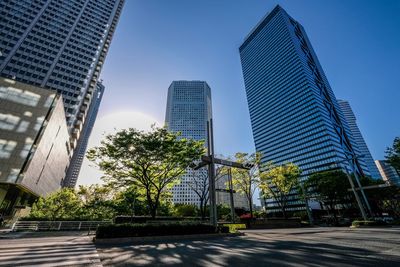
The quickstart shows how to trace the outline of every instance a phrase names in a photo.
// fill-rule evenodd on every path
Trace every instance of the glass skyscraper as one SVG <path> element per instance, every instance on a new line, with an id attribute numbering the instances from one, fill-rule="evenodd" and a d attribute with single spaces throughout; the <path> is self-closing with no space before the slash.
<path id="1" fill-rule="evenodd" d="M 96 84 L 125 0 L 70 0 L 66 1 L 44 0 L 9 0 L 0 2 L 0 75 L 9 78 L 25 83 L 55 91 L 62 95 L 70 136 L 71 148 L 75 150 L 82 132 L 96 88 Z"/>
<path id="2" fill-rule="evenodd" d="M 208 141 L 207 132 L 207 123 L 212 117 L 211 94 L 211 89 L 205 81 L 173 81 L 168 89 L 168 93 L 166 113 L 165 123 L 169 131 L 177 132 L 181 132 L 182 137 L 197 140 L 204 140 L 206 146 Z M 195 192 L 190 188 L 190 179 L 193 179 L 193 175 L 197 175 L 196 172 L 200 172 L 205 170 L 194 171 L 189 168 L 187 172 L 182 178 L 180 184 L 174 186 L 172 190 L 174 203 L 199 204 L 199 199 Z"/>
<path id="3" fill-rule="evenodd" d="M 353 147 L 359 150 L 355 152 L 360 156 L 359 162 L 365 174 L 368 175 L 374 179 L 380 179 L 382 178 L 374 161 L 371 154 L 358 126 L 357 127 L 356 117 L 348 101 L 338 100 L 339 105 L 345 117 L 345 119 L 348 124 L 350 128 L 351 133 L 353 142 Z"/>
<path id="4" fill-rule="evenodd" d="M 349 132 L 348 125 L 342 122 L 344 117 L 338 105 L 337 101 L 303 27 L 291 17 L 280 6 L 276 7 L 260 21 L 245 39 L 239 49 L 250 116 L 256 150 L 263 154 L 262 162 L 272 162 L 277 165 L 289 162 L 297 164 L 302 170 L 302 179 L 306 179 L 309 174 L 334 167 L 347 167 L 349 171 L 363 173 L 347 133 Z M 291 199 L 291 210 L 304 209 L 304 204 L 298 199 L 295 193 Z M 273 209 L 277 207 L 273 200 L 268 200 L 267 206 Z"/>

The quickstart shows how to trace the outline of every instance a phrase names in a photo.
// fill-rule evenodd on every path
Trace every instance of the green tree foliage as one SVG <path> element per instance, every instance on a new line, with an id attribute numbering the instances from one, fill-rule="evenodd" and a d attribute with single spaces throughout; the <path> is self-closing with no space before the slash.
<path id="1" fill-rule="evenodd" d="M 89 186 L 84 186 L 80 185 L 76 193 L 81 201 L 80 205 L 82 206 L 82 217 L 86 219 L 97 220 L 107 219 L 111 219 L 116 215 L 115 210 L 113 206 L 113 193 L 110 187 L 94 184 Z"/>
<path id="2" fill-rule="evenodd" d="M 33 206 L 29 217 L 38 219 L 51 220 L 94 220 L 113 219 L 115 212 L 113 205 L 111 190 L 107 187 L 96 185 L 92 185 L 90 186 L 80 186 L 78 190 L 70 188 L 63 188 L 44 198 L 39 198 Z"/>
<path id="3" fill-rule="evenodd" d="M 382 187 L 372 188 L 364 190 L 368 198 L 370 204 L 375 212 L 379 217 L 380 213 L 388 213 L 397 218 L 400 218 L 400 188 L 397 186 L 388 186 L 386 187 Z M 372 179 L 368 177 L 362 177 L 360 182 L 364 186 L 372 186 L 386 183 L 382 180 L 378 180 Z"/>
<path id="4" fill-rule="evenodd" d="M 284 217 L 287 218 L 287 214 L 286 210 L 289 197 L 293 190 L 297 190 L 299 185 L 299 179 L 301 172 L 300 168 L 296 165 L 292 163 L 284 164 L 280 166 L 275 166 L 270 163 L 263 167 L 264 171 L 260 174 L 260 188 L 263 192 L 266 197 L 272 197 L 276 201 L 278 205 L 281 209 Z"/>
<path id="5" fill-rule="evenodd" d="M 327 171 L 324 171 L 312 174 L 307 180 L 304 184 L 305 189 L 307 194 L 313 195 L 329 209 L 332 213 L 334 217 L 335 223 L 337 223 L 337 217 L 336 206 L 349 200 L 349 193 L 347 189 L 350 187 L 349 181 L 347 175 L 341 170 L 331 170 Z"/>
<path id="6" fill-rule="evenodd" d="M 179 217 L 193 217 L 197 216 L 198 212 L 198 208 L 196 205 L 186 204 L 175 204 L 174 206 L 174 210 L 173 215 Z"/>
<path id="7" fill-rule="evenodd" d="M 90 149 L 87 156 L 92 161 L 96 163 L 105 174 L 103 178 L 110 186 L 117 188 L 126 188 L 132 186 L 136 187 L 144 192 L 150 215 L 154 218 L 160 205 L 160 198 L 163 192 L 168 191 L 172 186 L 178 182 L 180 177 L 186 172 L 186 168 L 194 161 L 199 159 L 204 153 L 204 149 L 203 142 L 183 138 L 179 138 L 179 133 L 168 132 L 166 128 L 157 128 L 153 126 L 152 131 L 148 132 L 139 131 L 132 128 L 120 131 L 115 134 L 106 136 L 105 140 L 101 141 L 101 146 Z"/>
<path id="8" fill-rule="evenodd" d="M 131 186 L 121 191 L 116 193 L 114 197 L 113 206 L 115 210 L 118 215 L 141 216 L 149 214 L 149 211 L 147 207 L 145 197 L 143 193 L 135 186 Z"/>
<path id="9" fill-rule="evenodd" d="M 261 157 L 261 153 L 256 152 L 252 154 L 244 153 L 235 153 L 235 161 L 244 164 L 248 163 L 253 165 L 254 167 L 249 170 L 236 168 L 231 168 L 233 189 L 238 193 L 245 196 L 249 206 L 251 218 L 253 217 L 253 196 L 255 191 L 259 184 L 259 174 L 258 167 L 260 163 Z M 221 171 L 221 175 L 226 172 L 228 167 L 223 167 Z"/>
<path id="10" fill-rule="evenodd" d="M 396 137 L 394 140 L 392 147 L 386 149 L 386 158 L 390 164 L 390 165 L 394 167 L 398 174 L 400 174 L 400 137 Z"/>
<path id="11" fill-rule="evenodd" d="M 74 189 L 68 188 L 64 188 L 60 190 L 53 193 L 46 197 L 40 197 L 33 205 L 30 213 L 30 217 L 49 220 L 68 219 L 76 218 L 81 216 L 82 210 L 81 202 L 79 198 Z"/>

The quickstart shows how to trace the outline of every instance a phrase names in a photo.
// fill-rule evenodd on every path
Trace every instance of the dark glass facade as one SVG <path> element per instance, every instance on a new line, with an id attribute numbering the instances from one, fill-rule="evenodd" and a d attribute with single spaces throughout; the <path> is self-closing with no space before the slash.
<path id="1" fill-rule="evenodd" d="M 338 100 L 339 105 L 344 115 L 346 121 L 349 126 L 352 139 L 353 146 L 356 151 L 356 154 L 360 156 L 359 161 L 365 175 L 369 176 L 374 179 L 382 179 L 382 178 L 374 161 L 366 143 L 358 126 L 356 121 L 356 117 L 348 101 L 342 100 Z"/>
<path id="2" fill-rule="evenodd" d="M 355 154 L 347 134 L 349 127 L 342 122 L 343 116 L 336 99 L 302 26 L 287 14 L 281 7 L 277 6 L 253 29 L 239 48 L 253 134 L 256 150 L 263 154 L 262 162 L 272 162 L 277 165 L 289 162 L 297 164 L 302 170 L 302 180 L 306 179 L 309 174 L 337 166 L 348 166 L 349 170 L 362 174 L 361 166 L 355 158 L 354 164 L 342 159 L 352 158 Z M 291 199 L 291 210 L 304 209 L 304 204 L 297 198 L 295 191 Z M 276 204 L 270 199 L 267 204 L 271 209 L 276 208 Z"/>

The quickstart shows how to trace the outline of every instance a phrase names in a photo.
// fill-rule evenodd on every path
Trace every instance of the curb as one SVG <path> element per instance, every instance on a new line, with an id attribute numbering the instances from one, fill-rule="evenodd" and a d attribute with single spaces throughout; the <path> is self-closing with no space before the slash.
<path id="1" fill-rule="evenodd" d="M 110 244 L 133 243 L 140 243 L 152 241 L 164 241 L 183 240 L 194 239 L 198 240 L 211 238 L 228 237 L 233 237 L 245 235 L 242 233 L 220 233 L 216 234 L 206 234 L 198 235 L 200 234 L 189 235 L 185 235 L 163 236 L 154 236 L 134 237 L 112 238 L 102 238 L 98 239 L 93 237 L 93 242 L 96 244 Z"/>

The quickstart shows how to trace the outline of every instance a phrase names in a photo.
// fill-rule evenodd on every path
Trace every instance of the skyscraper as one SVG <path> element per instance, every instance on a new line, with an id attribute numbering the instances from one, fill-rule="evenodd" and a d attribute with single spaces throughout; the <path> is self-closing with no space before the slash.
<path id="1" fill-rule="evenodd" d="M 70 136 L 71 148 L 75 149 L 85 123 L 96 86 L 97 81 L 125 0 L 78 0 L 60 1 L 44 0 L 30 1 L 10 0 L 0 2 L 0 75 L 9 78 L 29 84 L 42 87 L 62 94 Z"/>
<path id="2" fill-rule="evenodd" d="M 207 143 L 207 123 L 212 117 L 211 93 L 211 89 L 205 81 L 173 81 L 168 89 L 168 93 L 166 113 L 165 123 L 169 131 L 177 132 L 181 132 L 183 137 L 198 140 L 205 140 L 205 146 Z M 190 183 L 194 175 L 203 170 L 194 171 L 190 169 L 182 178 L 181 183 L 173 187 L 172 191 L 174 203 L 199 204 L 199 200 L 197 194 L 190 188 Z"/>
<path id="3" fill-rule="evenodd" d="M 97 117 L 98 111 L 104 92 L 105 87 L 102 83 L 102 81 L 98 81 L 96 85 L 96 89 L 90 106 L 83 130 L 76 149 L 74 153 L 67 173 L 65 178 L 63 182 L 63 187 L 69 187 L 73 188 L 76 185 L 87 148 L 88 142 L 95 122 Z"/>
<path id="4" fill-rule="evenodd" d="M 381 175 L 383 179 L 383 180 L 392 185 L 396 185 L 400 187 L 400 177 L 396 170 L 392 167 L 388 161 L 382 160 L 375 160 L 375 162 Z"/>
<path id="5" fill-rule="evenodd" d="M 302 26 L 287 14 L 280 6 L 276 6 L 273 10 L 262 19 L 248 35 L 239 49 L 250 116 L 256 150 L 263 154 L 262 162 L 272 162 L 278 165 L 288 162 L 292 162 L 298 165 L 302 170 L 302 179 L 306 179 L 309 174 L 334 167 L 342 167 L 347 166 L 348 170 L 362 174 L 362 169 L 357 159 L 347 134 L 349 130 L 346 124 L 342 123 L 343 116 L 332 90 Z M 290 210 L 304 209 L 304 203 L 293 196 Z M 267 205 L 272 209 L 277 208 L 276 203 L 269 199 Z M 351 164 L 345 157 L 352 159 L 355 164 Z"/>
<path id="6" fill-rule="evenodd" d="M 359 160 L 365 174 L 370 176 L 375 179 L 381 179 L 381 176 L 374 161 L 366 143 L 357 125 L 356 121 L 356 117 L 348 101 L 338 100 L 338 103 L 345 117 L 345 119 L 348 124 L 349 125 L 352 137 L 353 146 L 355 149 L 357 148 L 356 154 L 360 156 Z"/>

